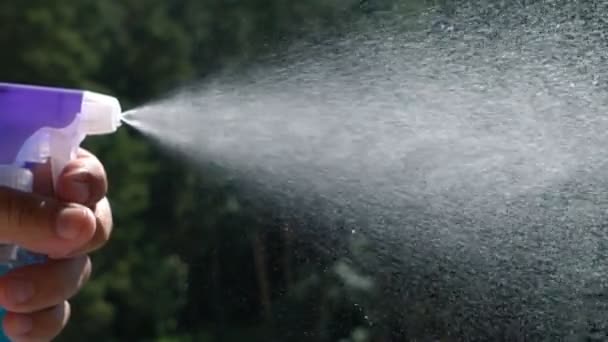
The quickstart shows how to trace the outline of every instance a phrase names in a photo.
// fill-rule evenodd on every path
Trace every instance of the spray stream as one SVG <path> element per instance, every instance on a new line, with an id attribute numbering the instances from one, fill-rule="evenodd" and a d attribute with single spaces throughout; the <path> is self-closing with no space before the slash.
<path id="1" fill-rule="evenodd" d="M 370 240 L 373 257 L 364 263 L 376 275 L 390 275 L 391 283 L 384 285 L 387 301 L 398 311 L 424 302 L 435 310 L 426 315 L 404 309 L 398 313 L 409 330 L 428 317 L 447 335 L 478 340 L 589 337 L 592 329 L 608 328 L 601 310 L 608 275 L 606 246 L 608 134 L 605 31 L 607 9 L 584 9 L 569 3 L 538 1 L 526 6 L 462 6 L 449 19 L 432 14 L 373 24 L 331 44 L 294 47 L 286 56 L 238 75 L 225 75 L 125 114 L 123 120 L 149 137 L 204 164 L 213 163 L 251 188 L 247 195 L 301 223 L 298 233 L 339 255 L 333 244 L 342 231 L 362 233 Z M 412 338 L 428 338 L 423 328 L 403 333 Z"/>

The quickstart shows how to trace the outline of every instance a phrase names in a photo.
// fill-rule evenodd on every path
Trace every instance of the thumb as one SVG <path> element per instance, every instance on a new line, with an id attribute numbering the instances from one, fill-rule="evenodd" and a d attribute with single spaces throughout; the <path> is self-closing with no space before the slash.
<path id="1" fill-rule="evenodd" d="M 85 245 L 93 236 L 95 232 L 96 220 L 91 210 L 81 205 L 63 203 L 51 198 L 47 198 L 36 194 L 26 193 L 0 186 L 0 243 L 6 243 L 15 244 L 33 252 L 54 256 L 63 256 Z"/>

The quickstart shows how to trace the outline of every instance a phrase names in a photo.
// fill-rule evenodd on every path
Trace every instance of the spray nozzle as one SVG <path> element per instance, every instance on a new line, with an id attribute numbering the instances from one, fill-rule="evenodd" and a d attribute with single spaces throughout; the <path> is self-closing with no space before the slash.
<path id="1" fill-rule="evenodd" d="M 115 98 L 107 95 L 86 91 L 85 91 L 83 96 L 82 111 L 82 125 L 87 134 L 93 135 L 102 134 L 106 134 L 115 132 L 121 124 L 121 116 L 122 110 L 119 101 Z"/>

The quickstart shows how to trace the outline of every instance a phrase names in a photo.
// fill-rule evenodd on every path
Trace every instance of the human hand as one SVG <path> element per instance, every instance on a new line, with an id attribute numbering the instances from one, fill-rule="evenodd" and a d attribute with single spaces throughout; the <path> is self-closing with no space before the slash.
<path id="1" fill-rule="evenodd" d="M 69 299 L 77 293 L 88 280 L 91 272 L 91 263 L 87 254 L 101 247 L 108 241 L 112 227 L 112 216 L 110 206 L 106 197 L 107 185 L 105 170 L 97 158 L 81 148 L 76 159 L 70 162 L 58 178 L 57 189 L 53 189 L 50 168 L 46 165 L 34 171 L 35 175 L 34 195 L 0 187 L 0 242 L 16 244 L 28 250 L 50 256 L 47 263 L 14 269 L 0 278 L 0 306 L 8 311 L 3 323 L 3 329 L 6 335 L 14 341 L 51 341 L 65 328 L 70 315 Z"/>

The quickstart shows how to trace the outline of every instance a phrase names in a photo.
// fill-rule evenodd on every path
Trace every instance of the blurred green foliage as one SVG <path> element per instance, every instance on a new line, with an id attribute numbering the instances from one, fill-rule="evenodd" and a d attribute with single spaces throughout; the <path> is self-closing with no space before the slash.
<path id="1" fill-rule="evenodd" d="M 368 322 L 374 290 L 374 280 L 359 272 L 356 266 L 346 260 L 323 259 L 312 251 L 295 254 L 291 229 L 277 223 L 265 222 L 263 214 L 249 212 L 243 208 L 231 185 L 218 174 L 202 172 L 169 155 L 127 128 L 112 136 L 88 139 L 85 146 L 95 152 L 107 168 L 111 186 L 110 195 L 115 217 L 115 230 L 110 244 L 94 256 L 94 275 L 87 287 L 74 299 L 73 319 L 59 341 L 155 341 L 160 342 L 219 341 L 362 341 L 381 340 L 382 331 Z M 183 83 L 203 78 L 210 73 L 270 51 L 275 44 L 312 31 L 330 29 L 354 16 L 364 16 L 382 3 L 375 1 L 310 0 L 306 1 L 272 0 L 26 0 L 3 0 L 0 5 L 0 80 L 8 82 L 20 82 L 82 88 L 114 94 L 127 107 L 153 99 Z M 364 245 L 354 240 L 351 253 L 356 254 L 365 249 Z M 410 7 L 418 8 L 423 1 L 410 1 Z"/>

